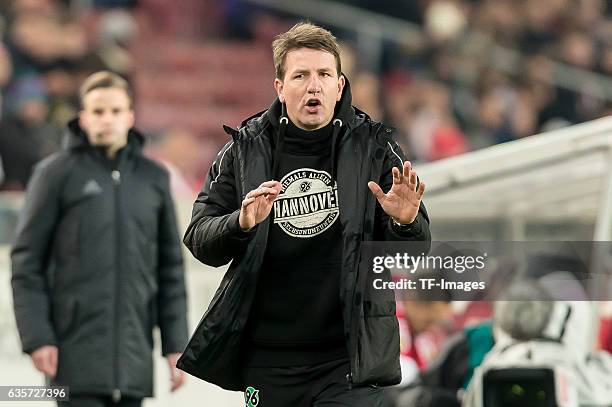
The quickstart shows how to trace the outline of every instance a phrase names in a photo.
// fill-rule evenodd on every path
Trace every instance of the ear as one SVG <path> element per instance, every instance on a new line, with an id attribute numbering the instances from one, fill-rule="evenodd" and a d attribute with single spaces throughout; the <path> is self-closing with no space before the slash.
<path id="1" fill-rule="evenodd" d="M 129 117 L 130 123 L 129 128 L 133 128 L 135 124 L 135 115 L 134 110 L 132 110 L 130 109 L 129 113 Z"/>
<path id="2" fill-rule="evenodd" d="M 277 93 L 277 95 L 281 103 L 285 103 L 284 88 L 283 83 L 280 79 L 276 78 L 274 82 L 274 86 Z"/>
<path id="3" fill-rule="evenodd" d="M 85 129 L 87 127 L 86 125 L 87 121 L 86 116 L 84 110 L 80 110 L 79 113 L 79 125 L 81 129 Z"/>
<path id="4" fill-rule="evenodd" d="M 345 84 L 345 79 L 344 75 L 340 75 L 339 79 L 338 80 L 338 92 L 337 101 L 340 101 Z"/>

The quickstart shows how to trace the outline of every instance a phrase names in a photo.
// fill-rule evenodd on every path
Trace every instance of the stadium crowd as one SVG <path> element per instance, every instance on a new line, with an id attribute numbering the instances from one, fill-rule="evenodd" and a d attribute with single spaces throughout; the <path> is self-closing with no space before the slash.
<path id="1" fill-rule="evenodd" d="M 570 74 L 565 84 L 554 80 L 556 62 L 598 74 L 606 82 L 612 74 L 612 3 L 601 0 L 558 0 L 543 2 L 535 0 L 423 0 L 411 2 L 347 0 L 339 2 L 404 20 L 418 27 L 421 34 L 418 38 L 384 42 L 378 60 L 371 61 L 355 33 L 335 28 L 344 44 L 344 70 L 353 85 L 355 104 L 376 119 L 385 121 L 398 129 L 399 138 L 412 160 L 426 162 L 521 138 L 540 132 L 609 115 L 612 111 L 611 95 L 607 87 Z M 130 47 L 143 38 L 143 15 L 169 26 L 174 23 L 174 29 L 155 28 L 156 35 L 175 41 L 243 41 L 254 45 L 268 43 L 271 37 L 296 21 L 296 17 L 254 6 L 244 1 L 206 2 L 183 13 L 178 7 L 153 0 L 129 1 L 95 1 L 87 7 L 76 1 L 42 0 L 0 1 L 0 93 L 3 100 L 0 126 L 0 151 L 4 172 L 3 190 L 21 190 L 25 187 L 33 164 L 60 146 L 63 125 L 77 112 L 76 85 L 89 73 L 102 69 L 110 69 L 129 78 L 138 67 Z M 183 166 L 182 173 L 195 191 L 211 156 L 201 162 Z M 500 68 L 498 57 L 491 48 L 494 44 L 518 51 L 522 62 Z M 184 128 L 148 128 L 146 122 L 139 124 L 160 141 Z M 153 155 L 164 156 L 165 142 L 153 143 Z M 200 145 L 206 134 L 192 134 L 188 136 Z M 217 145 L 201 151 L 213 155 Z M 175 22 L 190 18 L 195 21 L 191 24 Z M 146 40 L 151 41 L 149 27 Z"/>
<path id="2" fill-rule="evenodd" d="M 601 0 L 424 0 L 407 1 L 383 0 L 345 0 L 337 2 L 398 18 L 415 25 L 421 34 L 418 38 L 383 42 L 378 61 L 369 60 L 358 35 L 332 26 L 344 44 L 343 69 L 352 84 L 354 104 L 372 116 L 396 127 L 400 143 L 413 161 L 428 162 L 612 114 L 612 2 Z M 167 40 L 202 42 L 211 41 L 244 42 L 256 47 L 268 46 L 272 37 L 295 23 L 299 18 L 235 0 L 220 2 L 204 1 L 196 13 L 180 12 L 178 3 L 151 0 L 131 1 L 94 1 L 87 7 L 76 1 L 44 0 L 0 0 L 0 156 L 3 172 L 0 190 L 19 191 L 26 187 L 34 163 L 61 147 L 63 127 L 78 111 L 78 84 L 91 73 L 106 68 L 131 79 L 139 68 L 132 49 L 135 42 L 153 44 L 152 32 Z M 137 122 L 153 140 L 149 154 L 164 163 L 171 172 L 174 194 L 187 198 L 196 193 L 219 145 L 210 146 L 203 135 L 177 125 L 163 129 Z M 403 355 L 414 360 L 417 368 L 423 369 L 433 360 L 447 335 L 466 325 L 487 320 L 491 315 L 490 304 L 477 303 L 461 316 L 451 315 L 447 301 L 433 306 L 426 322 L 404 320 Z M 499 68 L 495 45 L 518 51 L 521 62 Z M 606 319 L 600 340 L 601 348 L 612 349 L 612 323 Z M 559 63 L 573 68 L 563 82 L 554 79 Z M 175 24 L 173 30 L 150 26 L 162 16 L 164 21 Z M 582 70 L 600 77 L 601 82 L 584 81 Z M 271 89 L 272 71 L 268 82 L 260 84 Z M 252 114 L 267 107 L 254 105 Z M 145 102 L 135 93 L 136 104 Z M 398 313 L 409 312 L 412 303 Z M 211 25 L 203 29 L 198 23 Z M 188 24 L 181 19 L 194 19 Z"/>

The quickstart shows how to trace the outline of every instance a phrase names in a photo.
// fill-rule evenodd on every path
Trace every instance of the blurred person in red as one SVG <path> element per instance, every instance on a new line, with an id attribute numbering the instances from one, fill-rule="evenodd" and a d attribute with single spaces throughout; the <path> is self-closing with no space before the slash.
<path id="1" fill-rule="evenodd" d="M 612 302 L 608 301 L 603 306 L 603 311 L 601 316 L 599 334 L 599 345 L 600 349 L 604 350 L 612 354 Z"/>
<path id="2" fill-rule="evenodd" d="M 214 156 L 215 153 L 211 151 L 212 147 L 208 148 L 207 144 L 197 139 L 195 135 L 188 130 L 179 128 L 175 128 L 160 136 L 160 138 L 148 152 L 150 156 L 164 165 L 170 176 L 170 184 L 172 193 L 175 199 L 188 200 L 193 201 L 197 196 L 202 180 L 197 177 L 197 174 L 201 173 L 202 168 L 209 167 L 212 159 L 204 164 L 202 162 L 209 156 Z"/>
<path id="3" fill-rule="evenodd" d="M 420 79 L 413 81 L 410 91 L 412 110 L 408 126 L 409 142 L 412 150 L 417 158 L 423 161 L 431 161 L 465 153 L 468 149 L 465 136 L 456 124 L 451 110 L 449 89 L 439 82 Z"/>
<path id="4" fill-rule="evenodd" d="M 179 367 L 194 375 L 229 390 L 244 391 L 247 406 L 309 407 L 316 406 L 377 407 L 384 402 L 382 387 L 398 383 L 401 378 L 399 359 L 399 332 L 393 299 L 376 303 L 365 299 L 374 289 L 365 282 L 371 273 L 357 272 L 362 241 L 420 241 L 425 252 L 430 246 L 429 219 L 422 200 L 425 187 L 391 135 L 394 131 L 352 105 L 350 84 L 342 73 L 339 46 L 334 36 L 327 30 L 309 23 L 300 23 L 276 38 L 272 45 L 276 72 L 274 84 L 278 96 L 269 109 L 244 121 L 238 130 L 226 127 L 233 140 L 221 150 L 194 205 L 191 223 L 183 241 L 196 258 L 213 267 L 232 262 L 205 316 L 179 362 Z"/>
<path id="5" fill-rule="evenodd" d="M 400 329 L 400 341 L 402 376 L 401 385 L 406 385 L 410 383 L 418 376 L 419 372 L 427 367 L 430 361 L 434 359 L 441 348 L 442 343 L 446 335 L 440 329 L 446 324 L 451 325 L 453 314 L 449 293 L 439 290 L 433 290 L 426 293 L 417 293 L 416 298 L 405 299 L 397 303 L 397 313 Z"/>
<path id="6" fill-rule="evenodd" d="M 82 110 L 68 125 L 65 148 L 38 164 L 28 188 L 11 253 L 13 299 L 16 320 L 24 352 L 29 354 L 36 368 L 54 385 L 69 386 L 70 400 L 57 404 L 72 407 L 141 406 L 143 398 L 153 396 L 153 328 L 160 326 L 162 352 L 169 364 L 172 391 L 183 385 L 185 375 L 174 366 L 187 340 L 186 302 L 183 263 L 167 171 L 141 154 L 144 137 L 135 129 L 130 88 L 125 80 L 111 72 L 97 72 L 84 81 L 80 91 Z"/>

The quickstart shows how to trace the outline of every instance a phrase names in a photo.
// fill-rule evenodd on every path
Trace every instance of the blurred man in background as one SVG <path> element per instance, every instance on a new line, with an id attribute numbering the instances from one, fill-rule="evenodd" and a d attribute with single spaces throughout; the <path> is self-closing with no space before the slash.
<path id="1" fill-rule="evenodd" d="M 0 190 L 24 191 L 36 163 L 48 155 L 59 150 L 60 145 L 61 131 L 46 120 L 48 109 L 46 93 L 42 80 L 35 76 L 23 76 L 8 89 L 7 98 L 9 102 L 6 107 L 7 115 L 0 122 L 0 155 L 3 159 L 5 177 L 4 182 L 0 184 Z"/>
<path id="2" fill-rule="evenodd" d="M 134 121 L 131 92 L 126 81 L 111 72 L 97 72 L 84 81 L 80 94 L 82 109 L 78 118 L 68 123 L 67 147 L 38 164 L 28 188 L 12 252 L 12 280 L 15 314 L 24 352 L 30 355 L 35 366 L 55 385 L 70 386 L 70 401 L 59 406 L 140 406 L 142 399 L 153 395 L 152 331 L 156 325 L 160 326 L 163 353 L 170 367 L 172 391 L 183 385 L 184 375 L 174 367 L 187 339 L 186 304 L 183 263 L 167 173 L 157 164 L 142 155 L 143 136 L 133 129 Z"/>
<path id="3" fill-rule="evenodd" d="M 392 136 L 393 131 L 352 106 L 350 86 L 342 74 L 338 43 L 329 31 L 308 23 L 300 23 L 274 40 L 273 49 L 276 72 L 275 87 L 278 97 L 268 110 L 243 122 L 240 131 L 225 128 L 234 139 L 222 149 L 194 206 L 192 219 L 183 241 L 200 261 L 216 267 L 234 260 L 201 325 L 197 329 L 179 364 L 183 370 L 228 389 L 244 391 L 246 406 L 328 406 L 373 407 L 383 405 L 382 386 L 399 383 L 401 377 L 399 361 L 399 337 L 394 300 L 373 302 L 366 284 L 367 273 L 356 273 L 362 241 L 376 240 L 425 241 L 429 248 L 429 218 L 421 201 L 425 188 Z"/>

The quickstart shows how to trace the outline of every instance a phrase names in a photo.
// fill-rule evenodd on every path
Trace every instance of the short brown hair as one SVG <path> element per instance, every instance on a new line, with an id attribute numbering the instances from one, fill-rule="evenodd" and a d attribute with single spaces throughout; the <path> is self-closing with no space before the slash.
<path id="1" fill-rule="evenodd" d="M 307 48 L 325 51 L 331 53 L 334 57 L 336 61 L 337 75 L 341 76 L 341 70 L 340 49 L 336 37 L 329 31 L 325 29 L 308 22 L 300 22 L 295 25 L 287 32 L 277 35 L 272 43 L 273 57 L 277 79 L 283 80 L 285 73 L 285 62 L 288 52 L 300 48 Z"/>
<path id="2" fill-rule="evenodd" d="M 124 90 L 127 94 L 130 102 L 130 107 L 132 106 L 133 98 L 131 87 L 126 80 L 117 74 L 109 71 L 100 71 L 90 75 L 90 76 L 85 79 L 79 90 L 79 99 L 82 109 L 84 99 L 87 94 L 95 89 L 104 88 L 116 88 Z"/>

